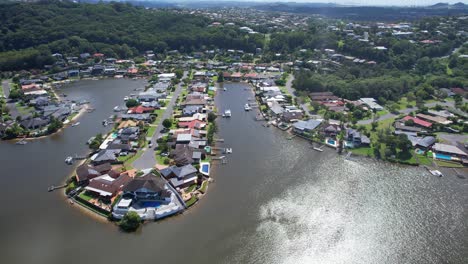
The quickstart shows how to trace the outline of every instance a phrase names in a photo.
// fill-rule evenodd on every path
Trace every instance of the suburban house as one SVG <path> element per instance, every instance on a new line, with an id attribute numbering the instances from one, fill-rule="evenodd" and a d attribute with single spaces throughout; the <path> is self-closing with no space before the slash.
<path id="1" fill-rule="evenodd" d="M 347 146 L 354 148 L 362 146 L 369 146 L 371 142 L 370 143 L 370 139 L 366 136 L 362 134 L 358 131 L 353 129 L 347 129 L 346 132 L 346 140 Z"/>
<path id="2" fill-rule="evenodd" d="M 303 135 L 307 135 L 308 134 L 318 127 L 319 127 L 322 121 L 323 120 L 308 119 L 310 120 L 305 121 L 301 120 L 294 123 L 293 124 L 293 132 L 297 134 Z"/>
<path id="3" fill-rule="evenodd" d="M 78 184 L 86 184 L 90 181 L 88 180 L 95 178 L 104 174 L 112 174 L 116 172 L 111 172 L 112 167 L 110 163 L 103 163 L 103 164 L 95 166 L 94 166 L 90 164 L 83 164 L 77 167 L 76 171 L 76 175 L 75 177 L 76 179 Z"/>
<path id="4" fill-rule="evenodd" d="M 196 183 L 198 176 L 197 177 L 197 172 L 198 170 L 190 164 L 189 165 L 181 166 L 182 167 L 173 166 L 163 169 L 160 172 L 163 177 L 169 180 L 170 183 L 176 188 L 184 188 Z"/>
<path id="5" fill-rule="evenodd" d="M 178 213 L 183 210 L 185 206 L 175 190 L 168 184 L 166 180 L 152 172 L 147 172 L 145 175 L 131 179 L 122 189 L 122 197 L 114 207 L 113 206 L 112 216 L 118 219 L 120 219 L 130 211 L 136 212 L 143 220 L 154 220 Z"/>
<path id="6" fill-rule="evenodd" d="M 109 200 L 113 197 L 117 195 L 123 188 L 132 178 L 127 173 L 123 173 L 115 178 L 108 174 L 105 174 L 89 180 L 89 184 L 85 188 L 85 190 L 98 195 L 102 199 Z"/>

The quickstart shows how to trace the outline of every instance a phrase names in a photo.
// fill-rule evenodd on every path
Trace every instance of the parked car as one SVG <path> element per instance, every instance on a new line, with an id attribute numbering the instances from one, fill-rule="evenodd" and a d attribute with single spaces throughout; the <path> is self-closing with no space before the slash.
<path id="1" fill-rule="evenodd" d="M 121 152 L 120 151 L 119 156 L 127 156 L 128 154 L 128 152 Z"/>

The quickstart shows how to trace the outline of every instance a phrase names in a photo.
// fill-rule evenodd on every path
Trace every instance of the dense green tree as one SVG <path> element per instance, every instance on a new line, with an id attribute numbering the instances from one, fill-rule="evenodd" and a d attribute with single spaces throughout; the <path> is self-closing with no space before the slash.
<path id="1" fill-rule="evenodd" d="M 162 123 L 163 126 L 168 129 L 172 126 L 172 120 L 170 119 L 164 119 Z"/>
<path id="2" fill-rule="evenodd" d="M 118 224 L 121 229 L 126 232 L 131 232 L 136 231 L 141 224 L 142 222 L 141 217 L 136 212 L 132 211 L 131 211 L 124 215 L 124 216 L 119 222 Z"/>
<path id="3" fill-rule="evenodd" d="M 139 102 L 135 99 L 130 99 L 126 101 L 126 107 L 129 108 L 135 107 L 139 105 Z"/>

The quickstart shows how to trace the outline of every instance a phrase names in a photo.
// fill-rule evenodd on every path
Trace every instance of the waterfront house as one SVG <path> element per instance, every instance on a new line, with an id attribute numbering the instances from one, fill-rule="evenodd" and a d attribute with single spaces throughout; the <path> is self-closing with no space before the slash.
<path id="1" fill-rule="evenodd" d="M 190 164 L 194 163 L 193 154 L 193 148 L 191 147 L 187 144 L 176 144 L 175 149 L 176 150 L 171 151 L 170 155 L 169 155 L 174 161 L 177 166 L 181 166 Z"/>
<path id="2" fill-rule="evenodd" d="M 304 116 L 302 112 L 291 112 L 285 111 L 287 112 L 283 112 L 281 116 L 281 120 L 284 122 L 289 123 L 301 120 Z"/>
<path id="3" fill-rule="evenodd" d="M 310 119 L 305 121 L 301 120 L 296 122 L 292 124 L 293 129 L 292 131 L 297 134 L 307 136 L 314 130 L 319 127 L 322 121 L 323 120 L 321 120 Z"/>
<path id="4" fill-rule="evenodd" d="M 133 203 L 142 202 L 146 202 L 150 201 L 154 202 L 158 202 L 166 204 L 171 202 L 171 193 L 168 189 L 166 180 L 152 173 L 149 173 L 141 177 L 137 177 L 129 181 L 123 188 L 123 193 L 122 197 L 126 199 L 132 199 Z"/>
<path id="5" fill-rule="evenodd" d="M 176 166 L 171 166 L 160 171 L 161 175 L 165 178 L 176 188 L 184 188 L 196 183 L 198 177 L 197 174 L 197 169 L 190 164 L 189 165 L 181 166 L 180 167 Z"/>
<path id="6" fill-rule="evenodd" d="M 137 177 L 129 181 L 122 189 L 122 197 L 114 207 L 112 213 L 113 217 L 120 219 L 130 211 L 136 212 L 143 220 L 153 220 L 165 217 L 179 212 L 183 210 L 184 206 L 179 199 L 181 199 L 173 188 L 169 185 L 165 179 L 151 172 L 139 177 Z"/>
<path id="7" fill-rule="evenodd" d="M 133 179 L 127 173 L 123 173 L 115 178 L 108 174 L 105 174 L 89 180 L 89 184 L 85 188 L 85 190 L 95 194 L 99 196 L 102 200 L 110 201 L 112 197 L 116 196 L 123 188 L 126 184 Z"/>
<path id="8" fill-rule="evenodd" d="M 436 138 L 432 136 L 427 136 L 418 140 L 414 147 L 416 147 L 418 148 L 426 151 L 430 149 L 436 142 Z"/>
<path id="9" fill-rule="evenodd" d="M 178 123 L 178 127 L 182 128 L 197 129 L 204 129 L 206 126 L 206 122 L 205 122 L 198 120 L 191 120 L 193 121 L 185 122 L 180 122 Z"/>
<path id="10" fill-rule="evenodd" d="M 101 149 L 98 153 L 95 154 L 91 157 L 91 161 L 93 165 L 97 165 L 108 162 L 113 163 L 117 161 L 117 156 L 120 152 L 120 150 L 113 150 Z"/>
<path id="11" fill-rule="evenodd" d="M 154 111 L 156 109 L 152 107 L 145 107 L 141 105 L 137 105 L 139 106 L 129 108 L 127 112 L 127 114 L 137 114 L 150 113 Z"/>
<path id="12" fill-rule="evenodd" d="M 111 172 L 112 167 L 110 163 L 103 163 L 103 164 L 96 166 L 94 166 L 90 164 L 83 164 L 77 167 L 75 177 L 77 181 L 77 183 L 81 185 L 86 184 L 90 181 L 89 180 L 108 173 L 112 174 L 117 172 Z"/>
<path id="13" fill-rule="evenodd" d="M 21 121 L 20 125 L 25 128 L 28 129 L 37 129 L 42 128 L 47 126 L 50 122 L 48 119 L 44 119 L 37 117 L 35 118 L 29 118 Z"/>
<path id="14" fill-rule="evenodd" d="M 440 143 L 435 143 L 432 147 L 432 149 L 434 153 L 435 158 L 439 159 L 460 161 L 460 159 L 464 159 L 468 158 L 468 157 L 467 153 L 463 150 L 456 146 Z"/>
<path id="15" fill-rule="evenodd" d="M 370 144 L 370 139 L 366 136 L 362 134 L 358 131 L 353 129 L 347 129 L 346 132 L 346 140 L 347 146 L 352 147 L 350 148 L 355 148 L 363 146 L 369 146 Z"/>

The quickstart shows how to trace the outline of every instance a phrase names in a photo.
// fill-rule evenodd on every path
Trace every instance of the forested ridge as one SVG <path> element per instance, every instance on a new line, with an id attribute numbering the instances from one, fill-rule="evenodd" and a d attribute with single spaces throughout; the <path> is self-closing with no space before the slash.
<path id="1" fill-rule="evenodd" d="M 0 70 L 18 70 L 22 68 L 40 67 L 52 61 L 50 55 L 54 53 L 78 54 L 86 52 L 101 52 L 110 57 L 123 58 L 128 58 L 148 50 L 159 52 L 176 49 L 182 52 L 187 52 L 203 48 L 223 48 L 242 49 L 246 51 L 254 51 L 256 47 L 263 46 L 263 35 L 252 36 L 242 32 L 235 28 L 220 28 L 208 27 L 210 20 L 204 17 L 159 10 L 146 9 L 128 4 L 115 2 L 106 4 L 81 4 L 69 2 L 49 1 L 42 1 L 35 3 L 14 3 L 0 4 Z"/>

